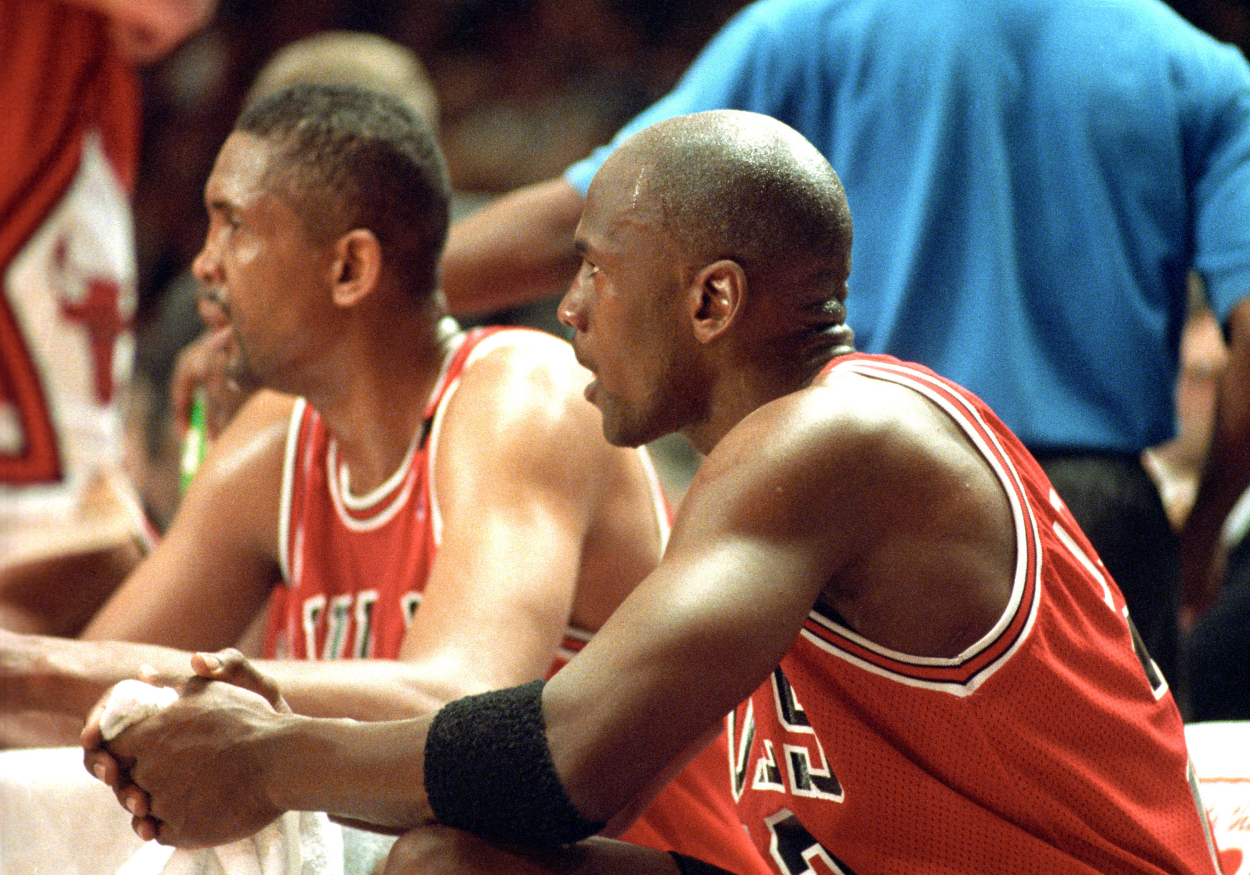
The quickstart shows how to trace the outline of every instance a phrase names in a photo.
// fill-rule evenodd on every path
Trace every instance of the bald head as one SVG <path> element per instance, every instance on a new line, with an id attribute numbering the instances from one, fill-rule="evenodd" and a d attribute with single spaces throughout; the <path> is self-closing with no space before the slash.
<path id="1" fill-rule="evenodd" d="M 678 117 L 655 124 L 626 141 L 606 162 L 603 170 L 632 173 L 637 201 L 651 207 L 674 243 L 694 259 L 705 262 L 724 258 L 738 262 L 754 281 L 791 283 L 831 283 L 830 293 L 843 300 L 849 267 L 852 230 L 850 211 L 840 181 L 824 156 L 795 130 L 767 115 L 720 109 Z"/>

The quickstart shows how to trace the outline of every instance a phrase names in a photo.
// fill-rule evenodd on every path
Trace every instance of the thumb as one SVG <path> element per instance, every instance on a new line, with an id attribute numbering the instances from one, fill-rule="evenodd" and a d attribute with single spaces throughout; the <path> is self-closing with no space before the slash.
<path id="1" fill-rule="evenodd" d="M 228 648 L 214 653 L 198 652 L 192 655 L 191 666 L 196 675 L 205 679 L 226 682 L 258 694 L 268 701 L 276 710 L 288 714 L 290 710 L 283 699 L 276 683 L 258 670 L 241 652 L 233 648 Z"/>

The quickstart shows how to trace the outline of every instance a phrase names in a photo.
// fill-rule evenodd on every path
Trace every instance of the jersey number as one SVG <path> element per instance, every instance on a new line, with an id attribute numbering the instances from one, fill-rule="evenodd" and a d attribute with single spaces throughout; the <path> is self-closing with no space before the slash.
<path id="1" fill-rule="evenodd" d="M 784 732 L 792 740 L 782 744 L 782 757 L 778 757 L 772 739 L 765 739 L 755 765 L 752 788 L 786 793 L 788 784 L 792 795 L 840 802 L 843 798 L 842 786 L 833 771 L 811 724 L 791 685 L 781 669 L 777 667 L 771 677 L 777 715 Z M 753 700 L 749 699 L 742 711 L 743 727 L 737 732 L 737 712 L 731 712 L 727 717 L 732 787 L 735 798 L 740 798 L 745 786 L 756 729 Z"/>
<path id="2" fill-rule="evenodd" d="M 765 821 L 771 834 L 770 853 L 783 875 L 855 875 L 854 871 L 820 844 L 795 816 L 788 809 L 783 809 Z"/>

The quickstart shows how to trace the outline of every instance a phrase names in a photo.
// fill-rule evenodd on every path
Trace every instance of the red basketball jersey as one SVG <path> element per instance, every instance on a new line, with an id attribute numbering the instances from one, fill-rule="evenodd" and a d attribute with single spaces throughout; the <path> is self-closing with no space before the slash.
<path id="1" fill-rule="evenodd" d="M 888 650 L 858 635 L 836 616 L 815 609 L 774 675 L 727 718 L 732 778 L 740 812 L 757 845 L 780 873 L 926 873 L 1066 873 L 1204 873 L 1217 872 L 1205 816 L 1197 804 L 1182 723 L 1169 691 L 1130 627 L 1123 598 L 1037 464 L 987 407 L 970 393 L 921 367 L 883 356 L 854 355 L 833 360 L 826 370 L 848 371 L 910 387 L 944 409 L 988 461 L 1009 499 L 1016 533 L 1017 559 L 1010 604 L 990 634 L 956 658 L 920 658 Z"/>
<path id="2" fill-rule="evenodd" d="M 47 0 L 6 0 L 0 6 L 0 102 L 4 123 L 0 127 L 0 416 L 0 496 L 11 510 L 19 488 L 29 495 L 35 486 L 54 499 L 58 488 L 77 488 L 101 467 L 117 467 L 119 436 L 114 399 L 118 382 L 129 375 L 132 347 L 130 323 L 135 307 L 134 241 L 129 199 L 137 164 L 140 129 L 138 83 L 130 63 L 113 49 L 104 16 L 76 6 Z"/>
<path id="3" fill-rule="evenodd" d="M 442 415 L 463 371 L 481 354 L 506 344 L 525 330 L 479 329 L 469 332 L 440 377 L 424 414 L 422 427 L 399 470 L 386 483 L 366 496 L 351 496 L 334 441 L 317 411 L 301 401 L 294 407 L 288 437 L 283 487 L 280 544 L 285 586 L 276 593 L 269 611 L 266 655 L 302 659 L 397 658 L 405 631 L 420 605 L 423 589 L 437 552 L 441 527 L 433 478 L 433 455 L 437 450 Z M 744 875 L 759 875 L 768 871 L 736 816 L 725 769 L 727 751 L 723 734 L 669 784 L 622 838 L 644 845 L 698 856 Z M 591 633 L 570 627 L 552 664 L 553 673 L 582 648 Z M 645 452 L 643 458 L 651 475 L 657 524 L 666 533 L 670 515 Z"/>

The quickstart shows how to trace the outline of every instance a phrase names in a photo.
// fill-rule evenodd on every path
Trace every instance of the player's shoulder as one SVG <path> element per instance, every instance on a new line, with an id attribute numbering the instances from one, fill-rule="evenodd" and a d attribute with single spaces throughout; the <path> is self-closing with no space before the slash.
<path id="1" fill-rule="evenodd" d="M 848 370 L 833 370 L 822 373 L 806 387 L 779 397 L 763 405 L 742 423 L 748 430 L 748 437 L 770 436 L 771 440 L 784 442 L 814 436 L 822 438 L 837 436 L 848 449 L 862 442 L 872 442 L 896 433 L 903 424 L 914 419 L 923 408 L 914 392 L 898 385 Z"/>
<path id="2" fill-rule="evenodd" d="M 263 390 L 253 395 L 239 410 L 222 433 L 214 440 L 187 493 L 183 506 L 194 510 L 189 518 L 201 520 L 222 512 L 233 514 L 239 527 L 266 533 L 274 520 L 291 414 L 297 398 Z"/>
<path id="3" fill-rule="evenodd" d="M 226 427 L 213 443 L 206 464 L 214 458 L 228 459 L 230 468 L 244 464 L 270 463 L 282 458 L 293 411 L 300 402 L 296 397 L 268 390 L 258 390 L 239 409 Z"/>
<path id="4" fill-rule="evenodd" d="M 714 467 L 739 468 L 746 462 L 760 477 L 791 479 L 819 488 L 828 481 L 853 482 L 880 490 L 903 486 L 924 467 L 944 465 L 942 454 L 930 451 L 928 445 L 951 425 L 935 407 L 908 387 L 848 370 L 834 370 L 822 374 L 808 386 L 765 403 L 744 418 L 726 434 L 707 459 Z"/>
<path id="5" fill-rule="evenodd" d="M 460 375 L 461 393 L 496 395 L 520 393 L 552 400 L 580 394 L 591 377 L 577 362 L 570 343 L 546 331 L 524 328 L 509 328 L 490 333 L 475 341 Z"/>
<path id="6" fill-rule="evenodd" d="M 530 329 L 505 329 L 477 339 L 457 376 L 439 422 L 440 456 L 455 457 L 460 468 L 465 458 L 508 460 L 519 470 L 529 464 L 562 467 L 597 464 L 614 450 L 602 437 L 599 411 L 585 399 L 584 391 L 592 376 L 576 362 L 570 343 L 549 333 Z"/>

